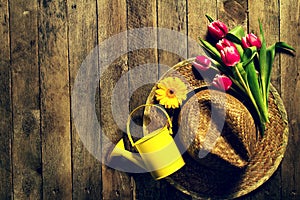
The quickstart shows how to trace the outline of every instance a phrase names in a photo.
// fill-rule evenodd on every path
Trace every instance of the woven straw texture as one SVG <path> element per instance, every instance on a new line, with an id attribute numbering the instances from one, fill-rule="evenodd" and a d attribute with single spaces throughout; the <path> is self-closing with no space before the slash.
<path id="1" fill-rule="evenodd" d="M 256 189 L 269 179 L 278 167 L 283 157 L 287 145 L 288 135 L 288 125 L 286 112 L 281 99 L 275 88 L 271 85 L 269 97 L 269 111 L 270 121 L 267 125 L 264 137 L 256 140 L 255 136 L 256 132 L 253 123 L 249 117 L 246 110 L 240 123 L 236 119 L 232 120 L 227 116 L 237 117 L 237 115 L 227 112 L 239 113 L 233 109 L 227 109 L 233 105 L 224 106 L 227 108 L 224 128 L 221 135 L 226 134 L 230 130 L 234 133 L 236 129 L 236 141 L 243 144 L 239 151 L 236 151 L 237 147 L 232 148 L 224 138 L 219 136 L 214 148 L 210 153 L 211 157 L 210 161 L 222 163 L 217 160 L 223 160 L 224 166 L 218 168 L 210 163 L 202 164 L 198 162 L 195 155 L 193 159 L 193 154 L 197 154 L 197 149 L 201 148 L 201 143 L 194 144 L 189 148 L 188 152 L 183 155 L 186 165 L 177 172 L 166 178 L 167 181 L 183 192 L 190 195 L 194 198 L 208 198 L 227 199 L 239 197 L 248 193 Z M 210 96 L 206 93 L 202 93 L 201 97 L 199 97 L 201 91 L 195 95 L 197 89 L 202 88 L 207 86 L 206 81 L 197 79 L 192 69 L 191 62 L 195 59 L 190 59 L 177 64 L 166 73 L 162 78 L 170 77 L 178 77 L 187 84 L 190 100 L 194 98 L 207 100 Z M 165 118 L 158 110 L 151 107 L 145 109 L 144 114 L 146 120 L 144 120 L 144 133 L 150 132 L 165 124 Z M 149 95 L 146 103 L 157 103 L 155 100 L 155 91 L 156 87 L 155 85 Z M 179 123 L 180 114 L 173 110 L 170 114 L 174 124 Z M 230 104 L 236 104 L 238 109 L 244 110 L 243 106 L 235 100 Z M 240 170 L 231 170 L 225 171 L 222 169 L 230 169 L 230 166 L 238 167 Z M 205 116 L 211 113 L 205 113 L 208 109 L 203 108 L 202 111 Z M 228 155 L 224 156 L 221 150 L 224 150 Z M 202 117 L 203 121 L 211 119 Z M 240 124 L 237 128 L 233 122 Z M 191 130 L 197 130 L 190 125 Z M 187 117 L 188 121 L 194 117 Z M 185 104 L 181 108 L 184 111 Z M 175 140 L 180 148 L 181 145 Z M 193 136 L 198 136 L 195 132 Z M 228 96 L 225 98 L 234 98 Z M 197 118 L 195 122 L 200 120 Z M 180 140 L 184 142 L 184 138 Z M 228 149 L 225 150 L 227 144 Z M 186 110 L 189 110 L 187 105 Z"/>
<path id="2" fill-rule="evenodd" d="M 180 111 L 179 124 L 179 137 L 187 149 L 187 152 L 197 161 L 204 165 L 213 169 L 226 171 L 235 170 L 245 167 L 252 157 L 256 143 L 256 130 L 253 118 L 250 113 L 242 103 L 232 96 L 218 91 L 210 90 L 202 90 L 191 97 L 185 104 Z M 199 159 L 198 155 L 200 150 L 211 153 L 200 159 Z M 214 109 L 214 117 L 212 117 L 212 109 Z"/>

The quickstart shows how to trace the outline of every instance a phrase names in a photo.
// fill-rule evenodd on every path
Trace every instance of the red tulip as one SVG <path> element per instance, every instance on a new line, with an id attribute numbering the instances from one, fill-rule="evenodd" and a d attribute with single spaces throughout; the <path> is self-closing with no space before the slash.
<path id="1" fill-rule="evenodd" d="M 194 60 L 192 63 L 192 65 L 197 69 L 201 71 L 205 71 L 209 69 L 211 65 L 211 63 L 210 58 L 209 60 L 206 56 L 200 55 L 201 56 L 196 56 L 195 62 Z"/>
<path id="2" fill-rule="evenodd" d="M 225 37 L 228 32 L 228 28 L 227 27 L 224 23 L 217 20 L 218 21 L 215 21 L 211 22 L 208 26 L 208 31 L 212 37 L 218 40 L 219 40 Z"/>
<path id="3" fill-rule="evenodd" d="M 242 43 L 243 48 L 245 49 L 250 47 L 255 46 L 258 48 L 256 49 L 260 49 L 262 44 L 261 43 L 260 39 L 254 34 L 252 33 L 248 34 L 247 36 L 243 37 L 241 41 Z"/>
<path id="4" fill-rule="evenodd" d="M 227 91 L 227 90 L 231 87 L 232 83 L 231 79 L 224 75 L 221 75 L 217 74 L 213 80 L 212 83 L 213 86 L 219 89 Z"/>
<path id="5" fill-rule="evenodd" d="M 216 45 L 216 47 L 219 51 L 221 55 L 221 58 L 223 62 L 226 66 L 233 66 L 239 62 L 240 60 L 240 56 L 238 51 L 235 45 L 230 41 L 224 38 L 225 39 L 220 40 Z"/>

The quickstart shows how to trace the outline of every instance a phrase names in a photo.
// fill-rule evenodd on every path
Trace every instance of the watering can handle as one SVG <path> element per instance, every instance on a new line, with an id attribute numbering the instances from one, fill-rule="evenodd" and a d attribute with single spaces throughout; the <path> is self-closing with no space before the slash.
<path id="1" fill-rule="evenodd" d="M 167 118 L 170 128 L 172 128 L 172 123 L 170 118 L 167 112 L 161 107 L 157 105 L 153 104 L 144 104 L 142 105 L 141 105 L 134 109 L 129 115 L 127 122 L 127 132 L 128 138 L 132 146 L 136 146 L 135 145 L 132 138 L 130 131 L 130 125 L 131 117 L 135 111 L 136 112 L 139 109 L 143 107 L 149 106 L 153 106 L 159 109 L 164 113 Z"/>

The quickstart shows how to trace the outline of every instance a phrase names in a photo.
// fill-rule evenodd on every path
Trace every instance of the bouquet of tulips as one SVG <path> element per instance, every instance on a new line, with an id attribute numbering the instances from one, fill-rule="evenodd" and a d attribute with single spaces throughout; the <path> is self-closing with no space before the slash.
<path id="1" fill-rule="evenodd" d="M 242 27 L 238 26 L 229 31 L 225 24 L 218 20 L 214 20 L 210 17 L 206 15 L 210 23 L 208 26 L 208 32 L 213 40 L 209 42 L 200 38 L 201 45 L 207 50 L 211 57 L 211 59 L 209 59 L 204 56 L 197 56 L 193 64 L 198 69 L 205 70 L 209 67 L 216 67 L 220 73 L 214 79 L 212 83 L 215 86 L 227 90 L 233 85 L 248 98 L 253 105 L 259 117 L 260 125 L 259 125 L 261 134 L 263 135 L 266 123 L 269 122 L 268 113 L 268 98 L 270 83 L 273 60 L 274 60 L 275 54 L 279 50 L 295 51 L 294 48 L 283 42 L 278 42 L 268 47 L 267 47 L 261 23 L 259 21 L 260 29 L 260 35 L 259 37 L 252 33 L 246 34 Z M 209 65 L 211 61 L 213 65 Z"/>

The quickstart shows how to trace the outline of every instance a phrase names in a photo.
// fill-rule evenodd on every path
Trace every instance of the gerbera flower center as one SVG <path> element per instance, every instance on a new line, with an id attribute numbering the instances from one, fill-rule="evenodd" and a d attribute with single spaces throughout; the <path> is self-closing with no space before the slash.
<path id="1" fill-rule="evenodd" d="M 175 92 L 174 89 L 167 89 L 166 93 L 167 97 L 172 98 L 176 97 L 175 96 Z"/>

